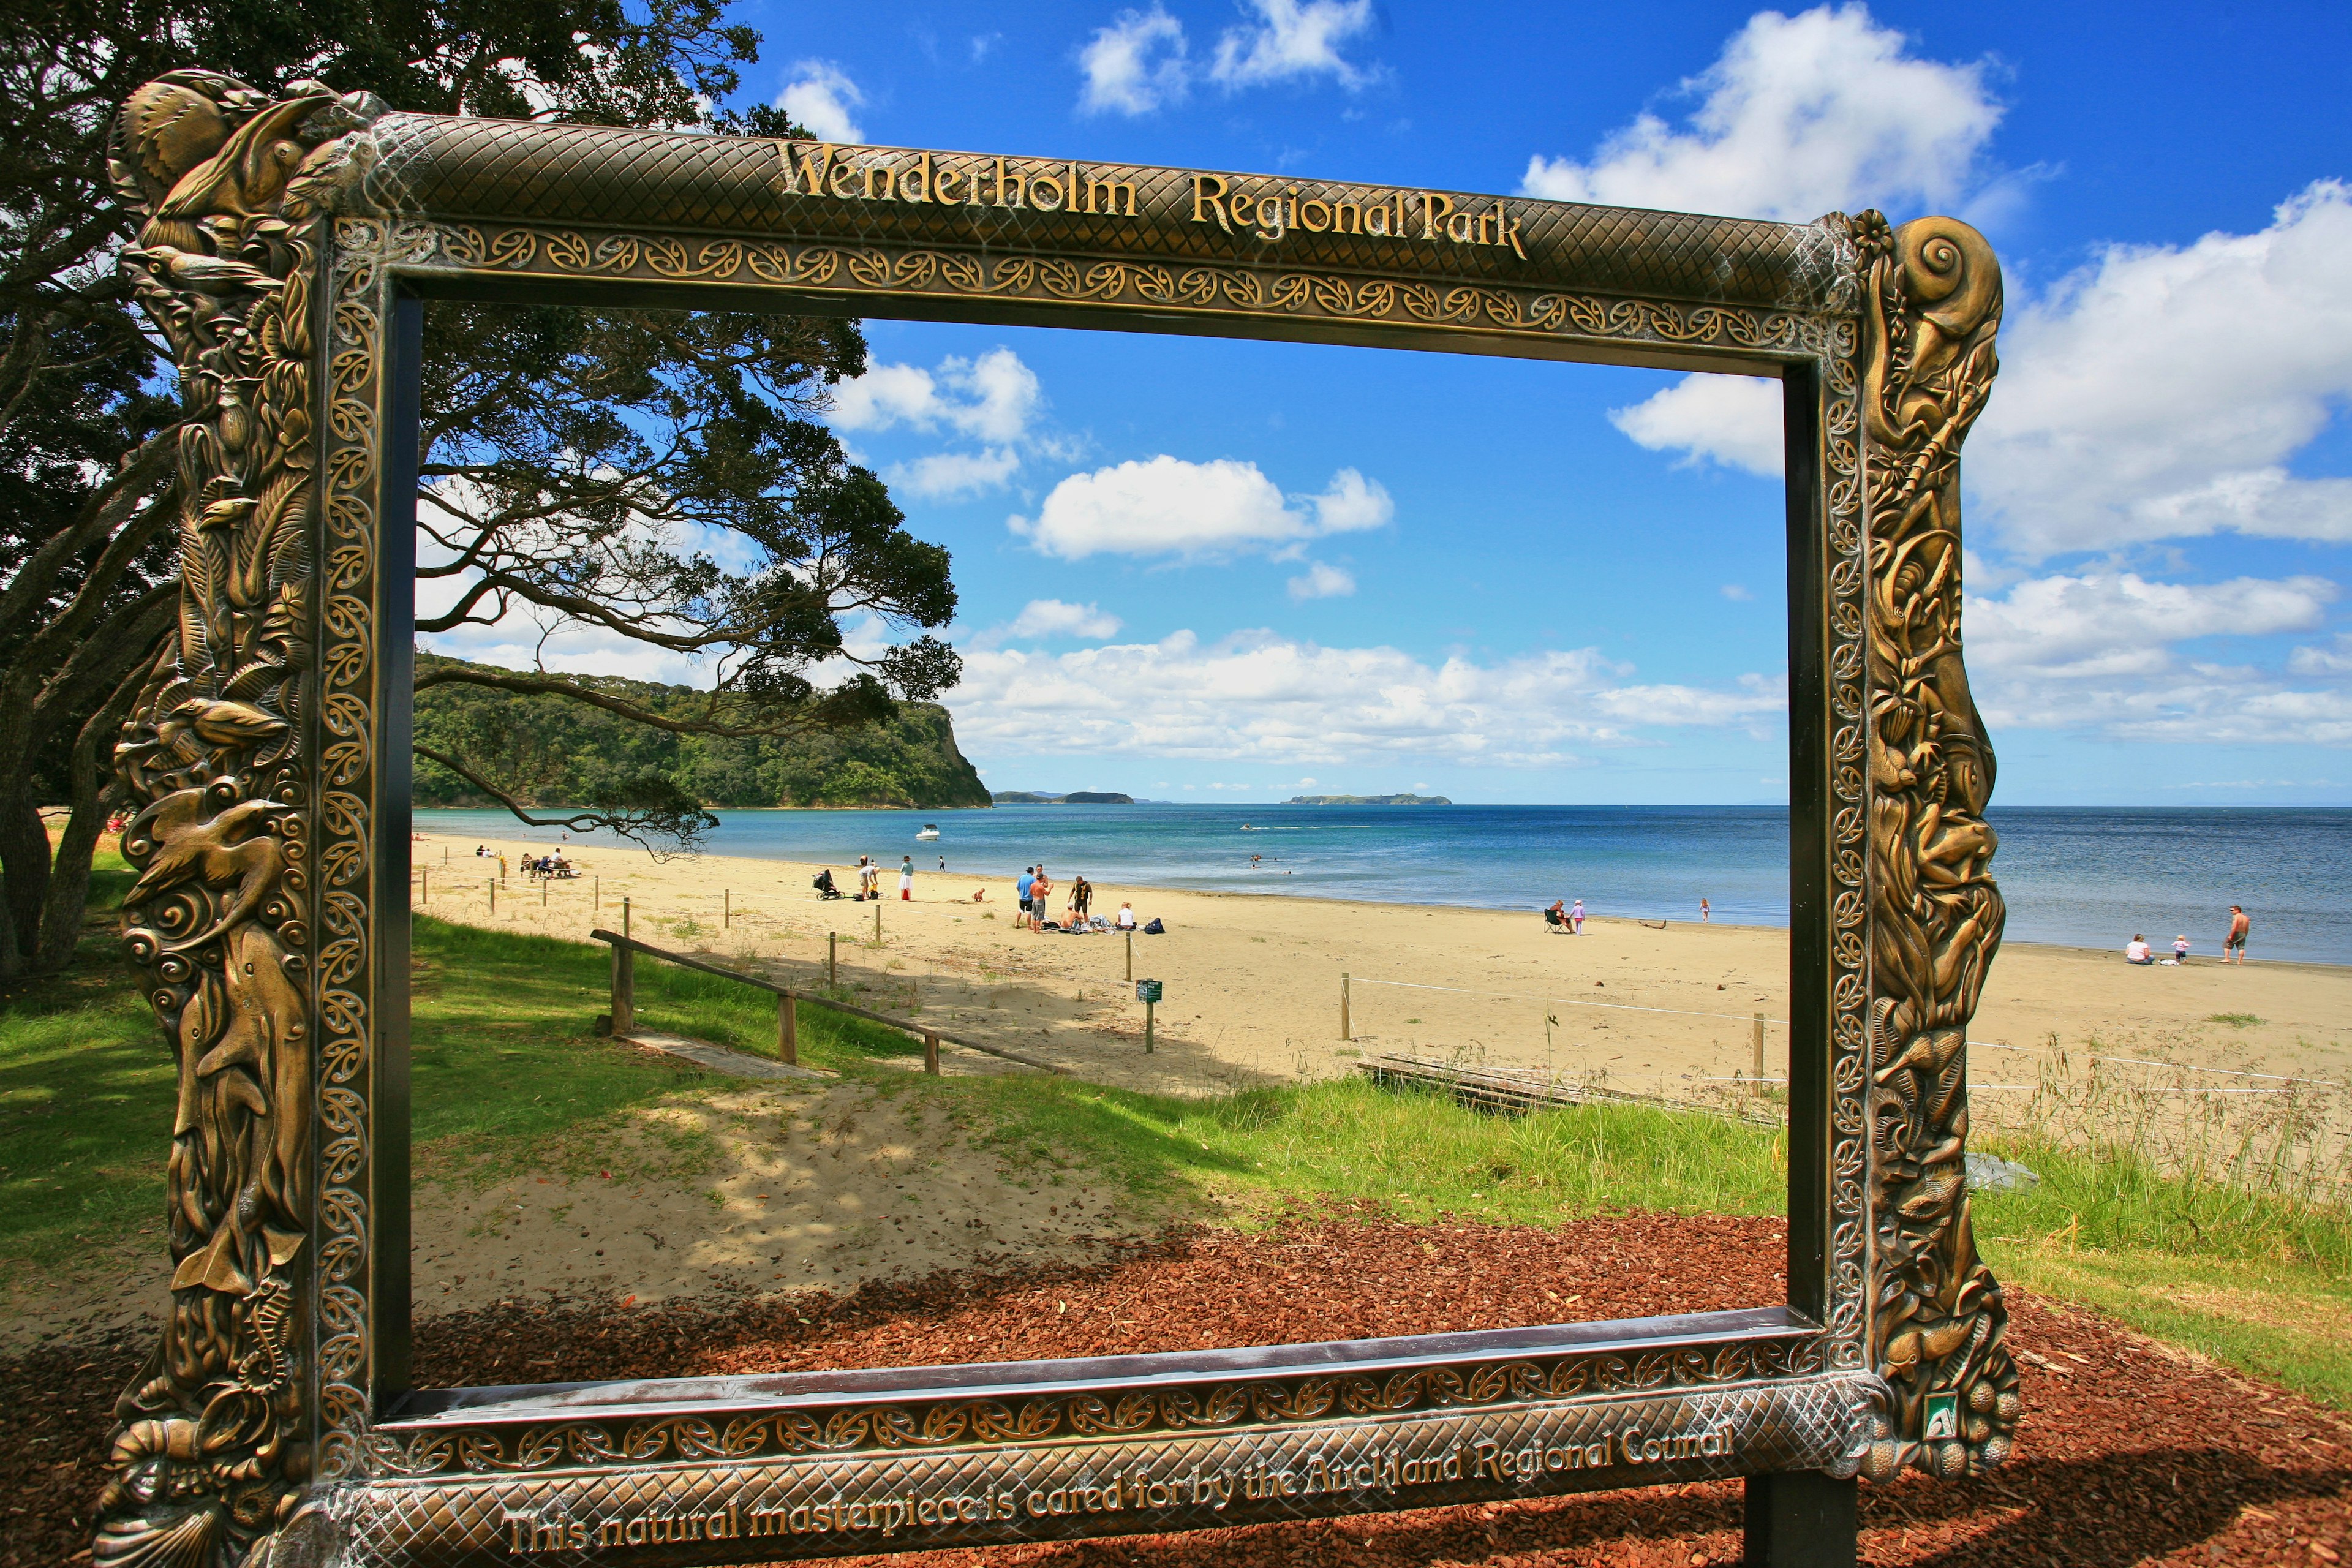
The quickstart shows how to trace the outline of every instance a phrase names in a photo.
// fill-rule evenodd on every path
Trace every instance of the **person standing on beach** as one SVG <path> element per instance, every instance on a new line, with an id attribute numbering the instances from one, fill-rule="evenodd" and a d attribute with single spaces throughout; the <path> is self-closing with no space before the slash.
<path id="1" fill-rule="evenodd" d="M 910 901 L 914 879 L 914 870 L 910 855 L 902 856 L 902 865 L 899 874 L 898 890 L 901 901 Z"/>
<path id="2" fill-rule="evenodd" d="M 2233 904 L 2231 908 L 2231 921 L 2225 940 L 2223 962 L 2229 963 L 2231 952 L 2235 952 L 2237 963 L 2242 967 L 2251 929 L 2251 918 L 2241 907 Z"/>
<path id="3" fill-rule="evenodd" d="M 1026 927 L 1032 910 L 1032 896 L 1037 868 L 1034 866 L 1024 868 L 1023 875 L 1017 879 L 1016 888 L 1018 909 L 1016 926 Z"/>
<path id="4" fill-rule="evenodd" d="M 1580 899 L 1575 900 L 1569 913 L 1569 919 L 1573 934 L 1580 935 L 1586 918 L 1583 901 Z"/>
<path id="5" fill-rule="evenodd" d="M 1040 864 L 1032 887 L 1032 912 L 1031 930 L 1041 933 L 1045 915 L 1050 908 L 1050 900 L 1053 885 L 1044 867 Z"/>
<path id="6" fill-rule="evenodd" d="M 1711 921 L 1711 907 L 1708 900 L 1703 896 L 1699 901 L 1700 914 L 1702 922 L 1706 923 Z"/>

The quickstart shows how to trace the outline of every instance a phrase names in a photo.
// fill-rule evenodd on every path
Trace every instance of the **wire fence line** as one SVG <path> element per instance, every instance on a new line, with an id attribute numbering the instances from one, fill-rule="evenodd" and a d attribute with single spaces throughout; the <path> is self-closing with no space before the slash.
<path id="1" fill-rule="evenodd" d="M 1726 1014 L 1709 1011 L 1594 1002 L 1587 1000 L 1549 997 L 1534 994 L 1492 991 L 1416 983 L 1372 979 L 1358 976 L 1350 978 L 1355 985 L 1379 985 L 1464 994 L 1537 1001 L 1548 1005 L 1565 1005 L 1657 1014 L 1669 1014 L 1725 1019 L 1751 1025 L 1758 1016 L 1751 1014 Z M 1769 1026 L 1787 1026 L 1788 1020 L 1767 1017 L 1763 1021 Z"/>

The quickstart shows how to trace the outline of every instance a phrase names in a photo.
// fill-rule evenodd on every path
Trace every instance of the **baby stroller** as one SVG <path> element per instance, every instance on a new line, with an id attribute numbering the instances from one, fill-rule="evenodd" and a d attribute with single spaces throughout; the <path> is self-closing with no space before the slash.
<path id="1" fill-rule="evenodd" d="M 821 871 L 813 880 L 812 886 L 818 891 L 821 900 L 838 900 L 843 897 L 835 886 L 832 873 L 829 868 Z"/>

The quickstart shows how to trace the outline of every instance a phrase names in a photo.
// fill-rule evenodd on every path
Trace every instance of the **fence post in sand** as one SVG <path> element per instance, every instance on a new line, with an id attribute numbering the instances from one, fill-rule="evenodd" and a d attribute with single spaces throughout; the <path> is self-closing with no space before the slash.
<path id="1" fill-rule="evenodd" d="M 1752 1093 L 1761 1094 L 1763 1090 L 1762 1080 L 1765 1073 L 1766 1015 L 1759 1011 L 1754 1016 L 1752 1029 Z"/>
<path id="2" fill-rule="evenodd" d="M 838 989 L 837 968 L 837 931 L 828 931 L 828 990 Z"/>
<path id="3" fill-rule="evenodd" d="M 877 900 L 873 909 L 874 921 L 874 943 L 878 947 L 882 942 L 882 904 Z"/>
<path id="4" fill-rule="evenodd" d="M 1144 1037 L 1144 1054 L 1152 1054 L 1154 1047 L 1154 1004 L 1147 1001 Z"/>
<path id="5" fill-rule="evenodd" d="M 1339 1010 L 1339 1037 L 1346 1041 L 1352 1041 L 1350 1013 L 1350 976 L 1348 972 L 1342 972 Z"/>
<path id="6" fill-rule="evenodd" d="M 429 868 L 420 868 L 420 901 L 429 908 Z"/>
<path id="7" fill-rule="evenodd" d="M 924 1047 L 924 1072 L 931 1076 L 940 1076 L 940 1039 L 937 1034 L 926 1031 L 922 1036 Z"/>
<path id="8" fill-rule="evenodd" d="M 541 879 L 542 898 L 542 908 L 548 907 L 549 900 L 549 889 L 551 878 L 542 876 Z"/>
<path id="9" fill-rule="evenodd" d="M 1130 929 L 1126 934 L 1126 980 L 1131 983 L 1133 979 L 1133 932 Z"/>
<path id="10" fill-rule="evenodd" d="M 488 911 L 493 917 L 496 912 L 496 901 L 497 883 L 494 878 L 488 883 Z"/>
<path id="11" fill-rule="evenodd" d="M 723 909 L 722 921 L 722 928 L 731 927 L 731 889 L 722 889 Z"/>
<path id="12" fill-rule="evenodd" d="M 634 1026 L 634 951 L 628 943 L 629 921 L 629 900 L 624 897 L 624 941 L 612 945 L 611 1004 L 612 1033 L 615 1037 L 628 1033 Z"/>
<path id="13" fill-rule="evenodd" d="M 592 912 L 601 911 L 601 876 L 592 879 Z"/>
<path id="14" fill-rule="evenodd" d="M 785 1065 L 797 1065 L 797 1037 L 795 999 L 790 992 L 778 992 L 778 1043 L 780 1058 Z"/>

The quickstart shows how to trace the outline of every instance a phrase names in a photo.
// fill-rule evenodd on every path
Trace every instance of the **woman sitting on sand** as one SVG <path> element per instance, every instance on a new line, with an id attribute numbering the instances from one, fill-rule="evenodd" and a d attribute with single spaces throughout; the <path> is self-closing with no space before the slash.
<path id="1" fill-rule="evenodd" d="M 2148 944 L 2142 934 L 2137 932 L 2125 950 L 2126 963 L 2137 965 L 2147 965 L 2154 962 Z"/>
<path id="2" fill-rule="evenodd" d="M 1116 918 L 1116 930 L 1132 931 L 1137 928 L 1137 922 L 1129 902 L 1123 901 Z"/>

